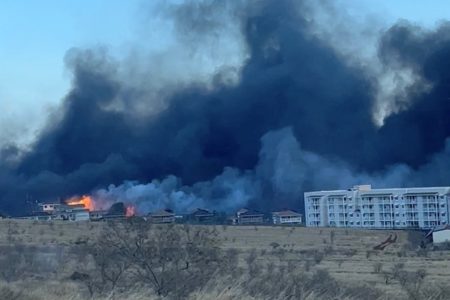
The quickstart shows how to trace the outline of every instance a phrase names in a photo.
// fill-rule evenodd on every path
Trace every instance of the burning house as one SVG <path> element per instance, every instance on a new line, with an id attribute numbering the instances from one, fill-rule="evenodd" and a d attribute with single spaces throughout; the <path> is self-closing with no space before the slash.
<path id="1" fill-rule="evenodd" d="M 20 219 L 26 219 L 42 221 L 60 220 L 65 221 L 89 221 L 89 210 L 83 205 L 78 204 L 76 205 L 71 205 L 59 203 L 54 204 L 38 204 L 39 210 L 32 213 L 26 216 L 20 217 Z"/>
<path id="2" fill-rule="evenodd" d="M 72 205 L 64 204 L 60 204 L 53 207 L 55 208 L 51 210 L 44 210 L 38 213 L 47 215 L 49 220 L 77 221 L 85 221 L 89 220 L 89 211 L 84 205 L 80 204 Z M 43 207 L 45 208 L 45 204 Z"/>
<path id="3" fill-rule="evenodd" d="M 65 201 L 65 203 L 69 206 L 74 206 L 78 205 L 82 206 L 89 211 L 93 211 L 95 209 L 94 205 L 94 201 L 92 198 L 92 197 L 84 195 L 85 196 L 79 197 L 73 197 Z"/>
<path id="4" fill-rule="evenodd" d="M 89 210 L 82 205 L 71 205 L 64 207 L 61 211 L 57 211 L 57 215 L 58 213 L 66 219 L 63 220 L 76 221 L 88 221 L 90 220 L 89 215 Z"/>
<path id="5" fill-rule="evenodd" d="M 34 212 L 29 216 L 23 218 L 38 220 L 52 220 L 75 221 L 97 221 L 116 218 L 123 218 L 135 215 L 136 212 L 134 206 L 126 206 L 123 202 L 118 202 L 111 205 L 108 210 L 97 209 L 104 207 L 98 203 L 90 196 L 84 196 L 80 197 L 73 197 L 61 203 L 54 202 L 48 203 L 38 203 L 38 210 Z"/>
<path id="6" fill-rule="evenodd" d="M 118 202 L 111 205 L 111 207 L 107 210 L 98 210 L 90 211 L 89 213 L 91 222 L 92 221 L 102 221 L 114 219 L 121 219 L 134 216 L 136 215 L 136 211 L 134 207 L 129 205 L 127 206 L 122 202 Z"/>

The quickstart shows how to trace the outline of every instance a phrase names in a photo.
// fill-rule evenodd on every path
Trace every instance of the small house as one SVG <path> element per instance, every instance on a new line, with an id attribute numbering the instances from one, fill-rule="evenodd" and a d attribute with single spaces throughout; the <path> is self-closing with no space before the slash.
<path id="1" fill-rule="evenodd" d="M 89 210 L 85 209 L 82 210 L 77 210 L 71 211 L 73 212 L 69 214 L 69 220 L 74 221 L 90 221 Z"/>
<path id="2" fill-rule="evenodd" d="M 83 204 L 77 204 L 75 205 L 61 205 L 57 206 L 51 214 L 52 215 L 52 219 L 56 220 L 81 221 L 88 221 L 89 219 L 89 210 L 85 208 Z"/>
<path id="3" fill-rule="evenodd" d="M 291 210 L 284 210 L 282 211 L 273 212 L 272 214 L 272 218 L 273 224 L 284 224 L 288 225 L 297 224 L 301 224 L 302 222 L 302 216 L 301 214 Z"/>
<path id="4" fill-rule="evenodd" d="M 442 243 L 448 241 L 450 241 L 450 225 L 443 225 L 439 226 L 436 226 L 431 232 L 433 243 Z"/>
<path id="5" fill-rule="evenodd" d="M 60 205 L 56 207 L 52 213 L 52 219 L 58 220 L 81 221 L 88 221 L 89 219 L 89 210 L 85 208 L 86 207 L 82 204 L 78 204 L 74 205 Z"/>
<path id="6" fill-rule="evenodd" d="M 149 218 L 150 222 L 157 224 L 174 223 L 175 221 L 175 214 L 172 210 L 168 209 L 165 209 L 152 213 L 149 214 Z"/>
<path id="7" fill-rule="evenodd" d="M 194 223 L 207 224 L 213 223 L 214 221 L 215 216 L 215 212 L 212 212 L 208 210 L 204 209 L 197 208 L 196 210 L 189 215 L 189 220 Z"/>
<path id="8" fill-rule="evenodd" d="M 258 211 L 245 208 L 243 208 L 236 213 L 237 218 L 236 219 L 237 224 L 241 225 L 250 224 L 262 224 L 264 220 L 264 214 Z"/>
<path id="9" fill-rule="evenodd" d="M 98 211 L 93 211 L 89 212 L 89 217 L 90 221 L 101 221 L 105 219 L 105 215 L 107 215 L 108 211 L 100 210 L 96 210 Z"/>
<path id="10" fill-rule="evenodd" d="M 68 220 L 73 221 L 89 221 L 90 219 L 89 210 L 84 207 L 84 205 L 72 205 L 64 210 L 63 214 L 65 214 L 68 218 Z"/>

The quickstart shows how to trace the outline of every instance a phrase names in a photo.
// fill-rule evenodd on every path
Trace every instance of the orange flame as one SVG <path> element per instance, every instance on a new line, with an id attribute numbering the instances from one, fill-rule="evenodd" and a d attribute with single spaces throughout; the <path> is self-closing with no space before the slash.
<path id="1" fill-rule="evenodd" d="M 80 197 L 75 197 L 71 198 L 68 200 L 66 202 L 67 205 L 82 205 L 87 209 L 92 212 L 95 208 L 93 199 L 89 196 L 85 196 L 87 195 Z"/>
<path id="2" fill-rule="evenodd" d="M 127 205 L 126 208 L 126 217 L 131 217 L 136 215 L 136 208 L 132 205 Z"/>

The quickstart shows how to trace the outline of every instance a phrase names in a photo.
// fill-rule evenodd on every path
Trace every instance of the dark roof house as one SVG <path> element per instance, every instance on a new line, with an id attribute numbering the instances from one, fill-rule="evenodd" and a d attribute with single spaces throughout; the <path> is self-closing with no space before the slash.
<path id="1" fill-rule="evenodd" d="M 152 213 L 149 214 L 149 220 L 150 222 L 159 224 L 166 223 L 174 223 L 175 221 L 175 214 L 172 210 L 168 209 L 165 209 Z"/>
<path id="2" fill-rule="evenodd" d="M 191 222 L 198 223 L 212 223 L 216 214 L 215 213 L 208 210 L 204 209 L 197 208 L 196 210 L 189 215 L 189 219 Z"/>
<path id="3" fill-rule="evenodd" d="M 264 220 L 264 214 L 258 211 L 245 208 L 243 208 L 236 213 L 237 217 L 237 223 L 240 224 L 262 224 Z"/>
<path id="4" fill-rule="evenodd" d="M 302 220 L 302 214 L 296 212 L 292 210 L 282 210 L 284 211 L 280 211 L 274 212 L 272 214 L 272 219 L 274 224 L 301 224 Z"/>

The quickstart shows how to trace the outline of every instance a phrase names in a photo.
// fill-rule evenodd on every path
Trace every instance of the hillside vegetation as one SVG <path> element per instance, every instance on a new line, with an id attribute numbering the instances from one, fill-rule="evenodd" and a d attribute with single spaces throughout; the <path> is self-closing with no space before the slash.
<path id="1" fill-rule="evenodd" d="M 20 220 L 0 220 L 0 299 L 182 299 L 337 299 L 430 299 L 447 299 L 450 292 L 450 251 L 433 249 L 431 245 L 421 247 L 422 236 L 420 232 L 265 226 L 210 226 L 154 225 L 137 220 L 112 223 L 95 223 L 43 222 Z M 396 236 L 395 241 L 382 251 L 373 248 L 390 237 Z"/>

